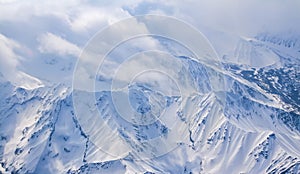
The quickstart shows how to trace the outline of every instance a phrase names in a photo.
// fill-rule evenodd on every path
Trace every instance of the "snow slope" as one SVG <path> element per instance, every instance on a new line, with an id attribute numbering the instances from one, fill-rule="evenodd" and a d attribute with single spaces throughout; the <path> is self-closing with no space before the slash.
<path id="1" fill-rule="evenodd" d="M 0 112 L 0 158 L 1 162 L 0 171 L 4 173 L 300 173 L 300 113 L 299 109 L 300 67 L 298 47 L 295 41 L 279 40 L 269 36 L 260 35 L 255 38 L 241 38 L 234 55 L 235 61 L 229 62 L 223 62 L 224 69 L 212 69 L 194 61 L 191 57 L 175 55 L 183 65 L 181 70 L 187 73 L 191 77 L 188 81 L 190 89 L 197 91 L 187 98 L 183 98 L 175 92 L 163 92 L 142 79 L 127 87 L 129 91 L 128 95 L 133 108 L 140 114 L 151 118 L 151 114 L 166 112 L 165 116 L 146 125 L 135 123 L 144 119 L 127 121 L 117 111 L 113 102 L 113 95 L 118 92 L 122 95 L 122 91 L 111 91 L 107 90 L 99 91 L 95 94 L 83 91 L 73 91 L 67 85 L 49 85 L 27 89 L 14 85 L 2 76 L 0 80 L 1 89 Z M 220 94 L 213 92 L 207 75 L 213 73 L 224 76 L 226 91 Z M 159 145 L 155 146 L 149 142 L 158 137 L 173 146 L 172 150 L 167 153 L 163 153 L 167 146 Z M 81 125 L 84 118 L 91 129 L 96 128 L 98 134 L 83 129 Z M 73 99 L 79 95 L 83 102 L 74 108 Z M 95 124 L 94 119 L 100 119 L 107 123 L 107 127 Z M 100 118 L 90 118 L 87 113 L 97 111 Z M 88 100 L 92 94 L 95 98 L 96 104 Z M 225 97 L 225 101 L 220 100 L 220 95 Z M 118 155 L 113 155 L 106 152 L 113 152 Z M 263 60 L 257 63 L 256 59 Z"/>

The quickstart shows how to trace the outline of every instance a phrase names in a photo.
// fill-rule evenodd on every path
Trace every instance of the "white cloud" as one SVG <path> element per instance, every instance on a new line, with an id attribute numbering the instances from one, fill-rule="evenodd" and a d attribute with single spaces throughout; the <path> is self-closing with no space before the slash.
<path id="1" fill-rule="evenodd" d="M 277 0 L 270 1 L 250 0 L 238 1 L 240 0 L 228 0 L 230 1 L 216 0 L 209 1 L 201 0 L 196 2 L 191 0 L 183 1 L 175 0 L 166 4 L 173 9 L 171 14 L 188 21 L 197 26 L 206 26 L 226 32 L 244 35 L 250 35 L 262 31 L 279 32 L 293 30 L 298 31 L 300 24 L 296 22 L 300 20 L 300 1 L 292 0 L 285 1 Z"/>
<path id="2" fill-rule="evenodd" d="M 299 32 L 300 24 L 296 21 L 300 21 L 300 1 L 294 0 L 283 1 L 279 0 L 270 1 L 250 0 L 241 1 L 237 0 L 215 0 L 207 1 L 203 0 L 195 1 L 190 0 L 184 1 L 176 0 L 172 1 L 136 0 L 107 2 L 101 1 L 98 2 L 90 0 L 69 0 L 64 2 L 57 0 L 46 1 L 30 0 L 26 1 L 16 0 L 0 0 L 0 32 L 21 44 L 26 45 L 33 54 L 31 61 L 35 61 L 41 58 L 43 53 L 52 53 L 57 54 L 59 58 L 70 55 L 77 56 L 80 54 L 80 49 L 94 34 L 110 24 L 133 15 L 148 14 L 164 14 L 176 17 L 195 26 L 207 36 L 214 46 L 219 47 L 226 47 L 226 50 L 233 50 L 235 45 L 231 35 L 238 36 L 252 36 L 261 31 L 280 32 Z M 1 51 L 2 49 L 1 57 L 4 53 L 13 60 L 5 60 L 7 64 L 11 64 L 11 67 L 17 67 L 20 56 L 13 51 L 17 46 L 9 45 L 13 43 L 1 40 Z M 124 33 L 128 30 L 140 30 L 147 32 L 148 28 L 139 24 L 141 27 L 136 28 L 127 26 L 122 28 L 116 28 L 114 32 Z M 158 43 L 152 42 L 135 42 L 137 47 L 152 47 L 151 45 Z M 218 30 L 218 33 L 211 32 L 211 30 Z M 35 42 L 38 37 L 38 43 Z"/>
<path id="3" fill-rule="evenodd" d="M 90 7 L 86 6 L 88 7 L 81 8 L 77 10 L 75 15 L 70 15 L 68 21 L 69 24 L 72 30 L 76 32 L 84 32 L 89 30 L 93 28 L 97 28 L 98 31 L 102 28 L 119 20 L 130 16 L 128 13 L 121 8 L 102 8 Z"/>
<path id="4" fill-rule="evenodd" d="M 38 40 L 40 44 L 38 48 L 41 53 L 48 53 L 57 54 L 61 56 L 70 55 L 72 55 L 76 57 L 79 56 L 80 52 L 81 49 L 79 47 L 72 43 L 64 39 L 59 36 L 55 35 L 51 33 L 45 33 L 38 38 Z"/>
<path id="5" fill-rule="evenodd" d="M 230 0 L 226 1 L 220 0 L 213 0 L 209 1 L 203 0 L 196 1 L 192 0 L 180 1 L 182 0 L 166 1 L 160 1 L 146 0 L 136 5 L 128 7 L 128 9 L 131 13 L 140 15 L 152 13 L 155 14 L 163 14 L 175 17 L 189 23 L 194 26 L 206 36 L 215 48 L 219 55 L 229 54 L 237 45 L 241 37 L 253 37 L 260 33 L 267 33 L 274 35 L 299 37 L 300 33 L 300 23 L 295 21 L 300 21 L 300 1 L 294 0 L 281 1 L 281 0 L 264 1 L 258 0 L 246 0 L 242 1 L 238 0 Z"/>
<path id="6" fill-rule="evenodd" d="M 132 3 L 135 4 L 137 0 L 119 3 L 97 3 L 92 1 L 70 0 L 62 2 L 58 0 L 46 1 L 41 1 L 31 0 L 25 1 L 15 0 L 17 1 L 6 2 L 2 2 L 2 5 L 0 7 L 0 21 L 19 22 L 25 22 L 29 21 L 33 18 L 36 18 L 48 16 L 55 17 L 59 19 L 68 25 L 72 31 L 77 32 L 85 32 L 91 30 L 92 28 L 96 28 L 99 30 L 107 25 L 117 21 L 121 19 L 126 18 L 130 16 L 130 14 L 122 8 L 123 5 Z M 36 25 L 33 23 L 27 23 L 27 25 Z M 50 32 L 54 27 L 48 27 Z"/>
<path id="7" fill-rule="evenodd" d="M 0 34 L 0 66 L 2 71 L 4 71 L 1 73 L 7 72 L 7 75 L 9 75 L 11 71 L 12 71 L 15 69 L 19 62 L 19 58 L 20 58 L 14 51 L 15 49 L 20 48 L 20 45 L 15 41 L 4 36 L 5 35 Z"/>
<path id="8" fill-rule="evenodd" d="M 99 35 L 91 40 L 85 49 L 80 58 L 77 64 L 77 68 L 74 74 L 74 81 L 80 81 L 79 83 L 75 82 L 75 89 L 79 89 L 84 90 L 93 91 L 93 85 L 94 79 L 90 77 L 95 76 L 98 70 L 99 65 L 104 61 L 105 55 L 109 53 L 113 49 L 118 49 L 116 54 L 107 61 L 103 63 L 110 66 L 110 67 L 115 65 L 117 66 L 120 61 L 123 61 L 133 54 L 144 48 L 139 48 L 142 46 L 148 47 L 150 49 L 154 49 L 159 48 L 159 45 L 156 45 L 157 42 L 150 38 L 136 39 L 140 42 L 130 42 L 132 37 L 135 37 L 142 34 L 148 34 L 149 32 L 145 24 L 136 20 L 137 19 L 130 19 L 113 25 L 99 33 Z M 113 73 L 113 69 L 106 69 L 109 67 L 104 67 L 104 72 L 109 72 L 108 71 Z M 117 46 L 123 41 L 127 41 L 127 44 L 119 47 Z M 109 73 L 107 76 L 113 75 Z"/>
<path id="9" fill-rule="evenodd" d="M 0 0 L 0 3 L 3 4 L 15 2 L 18 0 Z"/>
<path id="10" fill-rule="evenodd" d="M 43 85 L 41 81 L 36 78 L 18 70 L 18 67 L 22 58 L 21 55 L 17 54 L 16 51 L 22 52 L 23 51 L 21 50 L 25 48 L 17 42 L 1 34 L 0 35 L 0 71 L 6 80 L 7 80 L 14 84 L 14 85 L 28 89 L 31 89 L 39 87 Z"/>

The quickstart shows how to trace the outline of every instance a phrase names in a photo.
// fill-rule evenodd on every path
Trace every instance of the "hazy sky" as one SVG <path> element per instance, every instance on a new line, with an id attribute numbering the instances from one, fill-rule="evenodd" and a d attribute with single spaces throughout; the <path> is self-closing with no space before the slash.
<path id="1" fill-rule="evenodd" d="M 90 0 L 72 0 L 66 1 L 52 0 L 46 1 L 30 0 L 26 1 L 16 0 L 0 0 L 0 71 L 8 78 L 9 74 L 14 77 L 14 72 L 22 64 L 28 64 L 28 67 L 38 65 L 42 59 L 53 56 L 64 59 L 76 59 L 86 42 L 98 31 L 104 27 L 117 21 L 134 15 L 151 14 L 159 14 L 171 16 L 187 22 L 196 27 L 205 34 L 212 44 L 220 54 L 227 49 L 233 49 L 234 45 L 231 38 L 240 37 L 252 37 L 259 33 L 264 32 L 275 34 L 280 34 L 300 36 L 300 1 L 296 0 L 288 0 L 284 1 L 280 0 L 226 0 L 194 1 L 190 0 L 182 1 L 143 0 L 115 1 L 113 3 L 103 2 L 103 3 Z M 21 70 L 31 73 L 30 68 Z"/>

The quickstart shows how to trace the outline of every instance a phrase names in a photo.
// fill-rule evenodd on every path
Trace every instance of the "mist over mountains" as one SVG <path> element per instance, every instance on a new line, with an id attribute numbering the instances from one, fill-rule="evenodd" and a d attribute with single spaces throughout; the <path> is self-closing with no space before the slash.
<path id="1" fill-rule="evenodd" d="M 300 18 L 299 3 L 291 0 L 285 4 L 279 1 L 269 2 L 252 1 L 238 2 L 233 0 L 225 4 L 219 2 L 173 2 L 135 1 L 108 3 L 97 3 L 93 1 L 70 1 L 66 2 L 48 1 L 37 3 L 33 1 L 0 1 L 0 152 L 0 173 L 300 173 L 300 167 L 300 58 L 300 34 L 296 20 Z M 87 71 L 81 77 L 89 77 L 93 84 L 88 84 L 84 81 L 76 80 L 81 78 L 76 72 L 80 57 L 95 34 L 123 19 L 143 14 L 166 15 L 184 22 L 200 31 L 214 51 L 212 61 L 197 61 L 194 53 L 179 42 L 159 36 L 143 36 L 130 39 L 116 46 L 97 69 L 97 73 L 94 77 Z M 115 28 L 116 36 L 128 32 L 150 32 L 158 27 L 148 27 L 146 21 L 138 21 L 124 28 Z M 178 28 L 172 28 L 166 23 L 164 28 L 166 33 L 186 34 Z M 98 66 L 99 60 L 86 60 L 87 64 Z M 95 91 L 85 90 L 85 84 L 94 87 Z M 199 50 L 203 50 L 206 45 L 195 45 Z M 155 71 L 150 68 L 167 69 L 166 71 Z M 74 81 L 79 82 L 82 88 L 74 86 Z M 155 50 L 160 54 L 151 54 Z"/>

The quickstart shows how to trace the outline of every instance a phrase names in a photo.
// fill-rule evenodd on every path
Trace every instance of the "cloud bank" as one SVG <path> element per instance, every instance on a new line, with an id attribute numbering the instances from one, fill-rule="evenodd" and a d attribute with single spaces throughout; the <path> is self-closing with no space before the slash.
<path id="1" fill-rule="evenodd" d="M 64 39 L 59 36 L 55 35 L 51 33 L 45 33 L 38 38 L 38 40 L 40 44 L 38 48 L 38 50 L 42 53 L 48 53 L 57 54 L 63 57 L 63 56 L 68 55 L 72 55 L 76 57 L 79 56 L 80 52 L 80 48 L 74 44 Z"/>
<path id="2" fill-rule="evenodd" d="M 296 0 L 289 0 L 285 1 L 277 0 L 268 0 L 264 1 L 256 0 L 227 0 L 229 1 L 215 0 L 207 1 L 203 0 L 195 1 L 191 0 L 181 1 L 177 0 L 171 1 L 137 0 L 106 2 L 97 2 L 90 0 L 70 0 L 66 1 L 50 0 L 43 1 L 31 0 L 26 1 L 16 0 L 2 0 L 0 3 L 0 14 L 1 64 L 1 72 L 8 75 L 11 69 L 16 69 L 20 63 L 20 56 L 22 61 L 32 62 L 34 64 L 54 54 L 56 59 L 66 59 L 70 56 L 74 57 L 78 57 L 80 51 L 94 34 L 110 24 L 131 16 L 147 14 L 159 14 L 172 16 L 189 23 L 194 26 L 207 36 L 220 55 L 225 54 L 226 51 L 234 49 L 237 40 L 241 37 L 252 37 L 262 32 L 292 34 L 290 35 L 300 36 L 300 10 L 300 1 Z M 29 53 L 24 56 L 14 53 L 15 48 L 26 48 Z M 45 74 L 52 71 L 51 66 L 39 69 L 46 72 L 42 73 L 31 71 L 34 75 Z M 23 67 L 24 71 L 29 68 Z"/>

